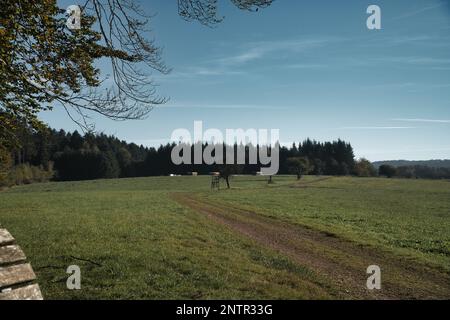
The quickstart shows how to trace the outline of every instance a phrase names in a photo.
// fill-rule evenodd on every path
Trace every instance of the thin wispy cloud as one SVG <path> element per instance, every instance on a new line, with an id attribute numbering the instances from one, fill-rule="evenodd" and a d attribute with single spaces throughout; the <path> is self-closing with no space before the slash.
<path id="1" fill-rule="evenodd" d="M 277 58 L 291 54 L 295 54 L 322 47 L 334 42 L 344 40 L 330 37 L 328 38 L 317 38 L 297 39 L 273 41 L 267 41 L 253 42 L 243 45 L 236 51 L 225 56 L 220 56 L 204 62 L 205 63 L 195 66 L 190 66 L 174 71 L 167 76 L 161 77 L 160 81 L 180 80 L 190 78 L 213 76 L 241 76 L 249 73 L 242 69 L 242 65 L 261 59 L 270 58 Z M 327 66 L 318 64 L 293 64 L 287 67 L 297 69 L 316 68 L 322 68 Z M 230 46 L 236 44 L 227 44 Z"/>
<path id="2" fill-rule="evenodd" d="M 417 127 L 403 126 L 349 126 L 347 127 L 341 127 L 337 129 L 342 130 L 388 130 L 407 129 L 414 129 Z"/>
<path id="3" fill-rule="evenodd" d="M 450 70 L 450 66 L 435 66 L 437 67 L 432 67 L 430 68 L 431 70 L 444 71 Z"/>
<path id="4" fill-rule="evenodd" d="M 446 88 L 450 88 L 450 83 L 425 83 L 403 82 L 397 83 L 385 83 L 377 84 L 363 85 L 359 88 L 368 89 L 372 89 L 395 90 L 406 90 L 406 92 L 422 92 L 430 90 L 441 89 Z"/>
<path id="5" fill-rule="evenodd" d="M 400 89 L 409 89 L 420 85 L 410 82 L 405 82 L 403 83 L 390 83 L 374 84 L 361 86 L 362 88 L 373 89 L 391 89 L 395 90 Z"/>
<path id="6" fill-rule="evenodd" d="M 445 3 L 446 2 L 442 1 L 438 3 L 433 5 L 429 5 L 416 10 L 410 11 L 398 16 L 391 19 L 392 21 L 399 20 L 412 17 L 423 13 L 425 12 L 439 8 L 445 5 Z"/>
<path id="7" fill-rule="evenodd" d="M 431 123 L 450 123 L 450 120 L 444 119 L 431 119 L 413 118 L 399 118 L 395 119 L 391 119 L 391 121 L 395 121 L 410 122 L 414 122 Z"/>
<path id="8" fill-rule="evenodd" d="M 221 75 L 219 76 L 234 75 L 241 75 L 246 73 L 244 71 L 228 70 L 219 68 L 209 67 L 190 67 L 187 73 L 188 75 L 199 76 L 214 76 Z"/>
<path id="9" fill-rule="evenodd" d="M 401 34 L 385 36 L 379 36 L 371 38 L 370 37 L 370 41 L 364 41 L 368 38 L 363 38 L 357 37 L 353 39 L 356 43 L 355 45 L 358 47 L 367 48 L 375 48 L 398 47 L 403 47 L 408 46 L 416 48 L 417 47 L 422 47 L 427 48 L 434 47 L 450 47 L 450 42 L 449 44 L 450 37 L 446 34 L 442 34 L 444 33 L 430 35 L 428 34 L 411 34 Z"/>
<path id="10" fill-rule="evenodd" d="M 448 70 L 450 67 L 450 58 L 427 56 L 369 56 L 356 56 L 352 57 L 346 56 L 328 58 L 327 63 L 322 63 L 322 61 L 315 63 L 313 62 L 309 64 L 305 63 L 285 65 L 286 67 L 311 68 L 318 68 L 322 67 L 333 68 L 365 68 L 369 67 L 410 68 L 425 68 L 428 70 Z"/>
<path id="11" fill-rule="evenodd" d="M 155 109 L 175 108 L 186 109 L 239 109 L 272 110 L 278 110 L 291 108 L 291 106 L 280 106 L 270 105 L 236 104 L 210 104 L 180 103 L 170 103 L 168 104 L 155 106 Z"/>
<path id="12" fill-rule="evenodd" d="M 312 64 L 292 64 L 284 66 L 284 68 L 289 69 L 320 69 L 329 67 L 328 65 L 322 64 L 316 64 L 310 63 Z"/>
<path id="13" fill-rule="evenodd" d="M 367 64 L 374 63 L 386 63 L 401 64 L 424 65 L 428 66 L 429 65 L 450 65 L 450 59 L 445 58 L 441 58 L 426 56 L 400 56 L 394 57 L 384 57 L 368 58 L 365 60 Z"/>
<path id="14" fill-rule="evenodd" d="M 384 45 L 389 44 L 395 45 L 414 44 L 427 44 L 431 41 L 436 42 L 434 41 L 439 40 L 441 39 L 435 36 L 423 35 L 402 35 L 404 36 L 391 37 L 387 39 L 383 39 L 383 43 Z"/>
<path id="15" fill-rule="evenodd" d="M 241 48 L 241 52 L 224 57 L 220 57 L 211 61 L 213 62 L 228 66 L 238 65 L 250 62 L 256 60 L 268 57 L 271 53 L 278 53 L 282 52 L 284 54 L 295 53 L 299 53 L 318 48 L 343 40 L 344 39 L 333 38 L 319 38 L 297 39 L 273 41 L 265 41 L 248 43 Z"/>
<path id="16" fill-rule="evenodd" d="M 411 57 L 407 58 L 401 58 L 396 61 L 399 62 L 403 62 L 411 64 L 450 64 L 450 59 L 441 58 L 429 57 Z"/>
<path id="17" fill-rule="evenodd" d="M 248 51 L 249 52 L 244 52 L 240 54 L 232 56 L 217 59 L 216 61 L 220 63 L 220 64 L 229 65 L 241 64 L 257 59 L 262 58 L 266 53 L 270 51 L 268 48 L 253 48 Z"/>
<path id="18" fill-rule="evenodd" d="M 193 79 L 198 77 L 217 76 L 241 76 L 246 74 L 246 72 L 242 70 L 229 70 L 212 66 L 190 66 L 188 67 L 182 68 L 173 72 L 168 75 L 160 76 L 155 76 L 153 77 L 159 81 L 163 81 L 180 80 Z"/>
<path id="19" fill-rule="evenodd" d="M 257 75 L 257 70 L 251 70 L 243 67 L 256 61 L 259 71 L 263 72 L 265 67 L 270 64 L 270 60 L 286 60 L 286 58 L 295 57 L 300 53 L 306 52 L 331 45 L 353 40 L 348 38 L 327 37 L 312 38 L 251 42 L 244 45 L 233 47 L 230 53 L 206 61 L 200 65 L 184 67 L 161 79 L 161 81 L 177 81 L 186 79 L 229 76 Z M 398 68 L 404 65 L 419 67 L 424 67 L 435 70 L 448 70 L 450 66 L 450 59 L 446 58 L 429 56 L 397 56 L 371 57 L 365 56 L 360 58 L 347 56 L 339 58 L 331 58 L 326 61 L 311 61 L 311 63 L 277 63 L 277 67 L 290 70 L 301 69 L 305 70 L 322 69 L 336 67 L 376 67 L 391 64 Z M 447 38 L 437 41 L 436 36 L 418 35 L 395 37 L 390 38 L 390 44 L 421 43 L 448 43 Z M 235 43 L 228 43 L 221 46 L 235 46 Z"/>

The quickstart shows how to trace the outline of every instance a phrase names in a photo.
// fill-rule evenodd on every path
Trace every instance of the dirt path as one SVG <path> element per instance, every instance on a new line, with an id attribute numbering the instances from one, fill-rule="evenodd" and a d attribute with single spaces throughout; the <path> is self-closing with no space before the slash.
<path id="1" fill-rule="evenodd" d="M 334 176 L 325 176 L 327 177 L 322 177 L 307 181 L 299 180 L 297 182 L 290 185 L 288 186 L 291 188 L 304 188 L 311 184 L 315 184 L 318 182 L 322 182 L 328 180 L 330 180 L 334 178 Z"/>
<path id="2" fill-rule="evenodd" d="M 260 215 L 254 212 L 212 203 L 200 198 L 202 196 L 183 193 L 175 193 L 171 196 L 179 203 L 207 216 L 217 222 L 227 226 L 234 231 L 251 239 L 261 245 L 272 249 L 288 257 L 293 261 L 312 270 L 320 276 L 326 278 L 336 289 L 339 298 L 358 299 L 448 299 L 450 295 L 450 278 L 448 274 L 404 257 L 399 257 L 372 247 L 364 246 L 338 238 L 331 234 L 316 231 L 302 226 L 291 224 Z M 369 265 L 377 265 L 381 267 L 382 290 L 367 290 L 366 285 L 367 276 L 366 270 Z"/>

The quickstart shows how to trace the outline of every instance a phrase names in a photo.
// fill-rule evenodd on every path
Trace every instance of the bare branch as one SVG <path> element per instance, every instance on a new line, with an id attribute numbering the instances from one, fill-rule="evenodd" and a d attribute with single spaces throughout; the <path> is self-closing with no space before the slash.
<path id="1" fill-rule="evenodd" d="M 223 20 L 223 17 L 218 17 L 217 14 L 217 0 L 178 0 L 178 11 L 180 16 L 187 21 L 191 21 L 195 20 L 199 22 L 204 25 L 213 26 Z M 234 5 L 240 9 L 244 10 L 253 11 L 258 11 L 259 8 L 264 8 L 269 6 L 274 0 L 230 0 Z"/>

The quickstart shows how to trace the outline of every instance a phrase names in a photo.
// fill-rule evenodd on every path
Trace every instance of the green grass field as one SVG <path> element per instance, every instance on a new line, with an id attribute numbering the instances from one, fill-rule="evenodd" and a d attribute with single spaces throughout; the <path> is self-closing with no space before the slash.
<path id="1" fill-rule="evenodd" d="M 177 201 L 173 194 L 192 194 L 203 202 L 220 206 L 224 212 L 228 210 L 246 210 L 266 219 L 319 232 L 323 231 L 334 238 L 377 250 L 425 266 L 437 281 L 446 281 L 450 271 L 450 181 L 405 180 L 374 178 L 329 178 L 305 177 L 298 183 L 293 176 L 274 177 L 275 184 L 268 185 L 264 177 L 234 176 L 231 190 L 210 191 L 209 187 L 210 177 L 185 177 L 160 177 L 37 184 L 16 187 L 0 192 L 0 226 L 9 230 L 26 253 L 37 275 L 44 297 L 48 299 L 171 299 L 179 298 L 196 299 L 282 298 L 287 299 L 342 298 L 341 289 L 321 273 L 264 244 Z M 80 265 L 82 273 L 82 289 L 70 291 L 66 287 L 66 268 L 72 264 Z M 440 297 L 450 297 L 450 291 L 441 288 Z"/>

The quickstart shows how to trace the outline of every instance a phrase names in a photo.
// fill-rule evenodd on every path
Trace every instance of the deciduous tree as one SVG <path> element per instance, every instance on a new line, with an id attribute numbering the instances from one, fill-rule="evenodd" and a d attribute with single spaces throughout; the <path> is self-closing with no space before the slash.
<path id="1" fill-rule="evenodd" d="M 300 180 L 303 174 L 305 174 L 309 173 L 312 169 L 312 168 L 308 159 L 309 158 L 301 157 L 292 157 L 287 159 L 287 163 L 288 167 L 290 173 L 296 175 L 298 180 Z"/>
<path id="2" fill-rule="evenodd" d="M 160 48 L 146 36 L 151 18 L 132 0 L 87 0 L 81 8 L 81 21 L 79 29 L 70 29 L 66 26 L 67 16 L 65 8 L 58 7 L 56 0 L 35 1 L 31 0 L 20 0 L 16 1 L 0 0 L 0 143 L 5 146 L 4 140 L 17 143 L 14 139 L 14 121 L 24 123 L 38 130 L 44 126 L 38 119 L 38 112 L 56 107 L 64 108 L 69 116 L 85 130 L 93 129 L 88 119 L 91 111 L 115 120 L 140 119 L 146 116 L 154 106 L 165 103 L 167 99 L 158 95 L 151 74 L 155 72 L 165 74 L 169 72 L 169 68 L 163 62 Z M 221 21 L 217 16 L 217 0 L 178 0 L 179 14 L 187 20 L 196 20 L 203 24 L 212 25 Z M 270 5 L 271 0 L 231 0 L 239 9 L 252 10 Z M 100 74 L 100 70 L 93 64 L 100 59 L 106 59 L 111 69 L 110 79 Z"/>

